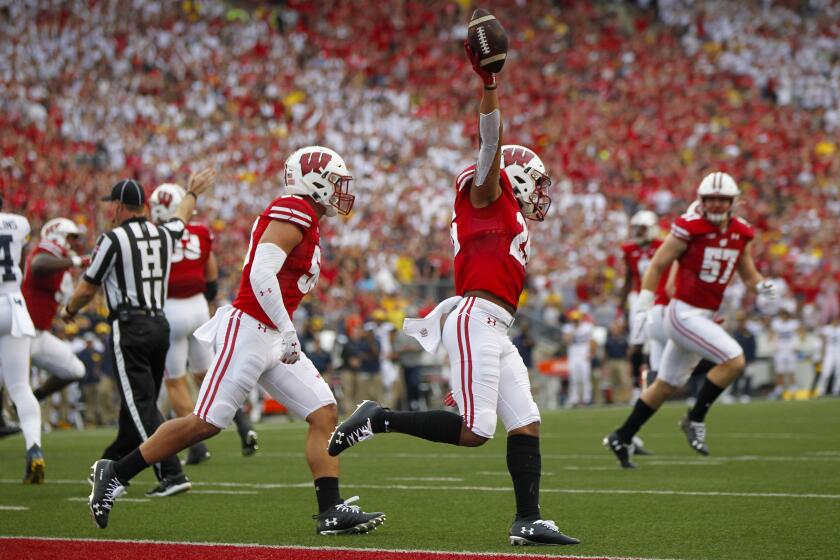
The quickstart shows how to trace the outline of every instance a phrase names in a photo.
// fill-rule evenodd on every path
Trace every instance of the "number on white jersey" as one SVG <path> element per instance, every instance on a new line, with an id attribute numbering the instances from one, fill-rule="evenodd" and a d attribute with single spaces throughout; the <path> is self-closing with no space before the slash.
<path id="1" fill-rule="evenodd" d="M 297 284 L 301 293 L 306 294 L 316 286 L 320 273 L 320 265 L 321 255 L 320 248 L 317 244 L 313 252 L 310 269 L 300 277 Z"/>
<path id="2" fill-rule="evenodd" d="M 740 254 L 740 250 L 726 249 L 718 247 L 706 247 L 704 253 L 699 279 L 704 282 L 726 284 L 729 280 L 733 272 Z"/>
<path id="3" fill-rule="evenodd" d="M 15 265 L 12 254 L 12 249 L 11 247 L 13 239 L 11 235 L 5 234 L 0 236 L 0 282 L 10 282 L 15 280 L 14 265 Z"/>

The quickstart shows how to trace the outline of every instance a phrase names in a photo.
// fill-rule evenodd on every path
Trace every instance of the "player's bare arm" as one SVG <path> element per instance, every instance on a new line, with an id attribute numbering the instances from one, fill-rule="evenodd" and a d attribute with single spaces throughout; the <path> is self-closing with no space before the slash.
<path id="1" fill-rule="evenodd" d="M 764 278 L 758 271 L 751 252 L 753 242 L 751 240 L 744 249 L 742 257 L 738 264 L 738 272 L 745 285 L 750 289 L 766 297 L 772 301 L 776 299 L 776 291 L 775 284 L 770 280 Z"/>
<path id="2" fill-rule="evenodd" d="M 281 334 L 283 341 L 283 347 L 280 359 L 283 363 L 291 364 L 299 361 L 301 347 L 293 324 L 284 304 L 277 276 L 291 251 L 303 240 L 303 233 L 298 227 L 286 222 L 272 221 L 264 232 L 256 249 L 251 266 L 250 279 L 252 289 L 260 306 Z"/>
<path id="3" fill-rule="evenodd" d="M 177 209 L 174 217 L 186 223 L 192 215 L 195 208 L 197 197 L 208 190 L 214 183 L 217 175 L 215 169 L 211 168 L 207 168 L 197 172 L 192 173 L 189 179 L 187 192 Z"/>
<path id="4" fill-rule="evenodd" d="M 642 291 L 646 291 L 655 292 L 659 281 L 664 271 L 676 261 L 688 247 L 687 243 L 679 239 L 670 233 L 656 252 L 642 279 Z"/>
<path id="5" fill-rule="evenodd" d="M 66 269 L 75 266 L 80 266 L 82 263 L 82 257 L 77 256 L 71 257 L 60 257 L 44 253 L 39 253 L 33 257 L 29 264 L 32 274 L 36 276 L 44 276 L 56 271 Z"/>
<path id="6" fill-rule="evenodd" d="M 668 278 L 666 282 L 665 291 L 668 297 L 669 298 L 673 298 L 676 292 L 676 280 L 679 268 L 679 261 L 674 261 L 671 266 Z"/>
<path id="7" fill-rule="evenodd" d="M 625 273 L 624 282 L 621 289 L 619 296 L 619 303 L 618 305 L 619 309 L 625 309 L 628 297 L 631 290 L 632 282 L 632 271 L 629 265 L 625 265 Z"/>
<path id="8" fill-rule="evenodd" d="M 66 321 L 72 320 L 78 312 L 86 306 L 93 298 L 98 290 L 98 286 L 82 278 L 77 285 L 69 301 L 62 310 L 61 314 L 61 318 Z"/>

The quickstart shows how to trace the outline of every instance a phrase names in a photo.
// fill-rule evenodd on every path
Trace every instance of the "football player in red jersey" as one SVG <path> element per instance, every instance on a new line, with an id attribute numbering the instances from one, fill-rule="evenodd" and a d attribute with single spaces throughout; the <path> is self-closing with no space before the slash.
<path id="1" fill-rule="evenodd" d="M 172 407 L 177 416 L 182 417 L 191 414 L 195 404 L 190 394 L 187 373 L 192 373 L 200 387 L 212 358 L 212 353 L 193 336 L 194 331 L 210 319 L 208 303 L 213 301 L 217 295 L 219 270 L 213 250 L 214 234 L 205 224 L 192 220 L 186 226 L 184 234 L 172 254 L 167 298 L 164 308 L 170 327 L 170 346 L 167 354 L 164 380 Z M 155 189 L 150 198 L 150 212 L 152 220 L 159 224 L 169 221 L 186 193 L 182 186 L 172 183 L 163 183 Z M 243 455 L 252 455 L 257 449 L 257 435 L 244 412 L 240 409 L 233 417 L 242 442 Z M 190 448 L 185 464 L 194 465 L 207 459 L 211 456 L 205 444 L 200 442 Z"/>
<path id="2" fill-rule="evenodd" d="M 380 432 L 399 432 L 432 441 L 470 447 L 481 446 L 493 437 L 499 417 L 507 430 L 507 461 L 516 499 L 516 517 L 509 533 L 510 544 L 577 544 L 579 540 L 564 535 L 553 521 L 541 519 L 539 500 L 541 457 L 539 443 L 540 414 L 531 393 L 527 368 L 508 334 L 524 286 L 525 268 L 530 257 L 530 239 L 526 218 L 542 222 L 551 203 L 546 191 L 551 182 L 539 157 L 527 147 L 501 144 L 502 126 L 494 75 L 483 70 L 467 45 L 468 58 L 484 84 L 479 117 L 480 147 L 477 164 L 464 170 L 456 179 L 454 214 L 450 228 L 453 245 L 456 297 L 445 300 L 423 319 L 407 320 L 403 330 L 420 341 L 426 350 L 434 352 L 441 340 L 440 317 L 449 312 L 441 337 L 450 359 L 452 395 L 461 415 L 445 411 L 396 412 L 371 401 L 365 401 L 335 431 L 330 439 L 330 454 L 334 455 Z"/>
<path id="3" fill-rule="evenodd" d="M 98 525 L 104 528 L 115 499 L 121 494 L 125 483 L 148 466 L 218 433 L 228 425 L 250 391 L 259 383 L 272 397 L 309 424 L 305 453 L 314 481 L 319 510 L 316 532 L 320 534 L 367 533 L 385 521 L 384 513 L 365 513 L 352 503 L 357 497 L 342 501 L 338 485 L 339 461 L 327 453 L 327 442 L 337 419 L 336 401 L 328 385 L 302 350 L 292 318 L 302 298 L 313 289 L 319 277 L 321 260 L 319 222 L 322 217 L 349 213 L 355 200 L 349 189 L 351 179 L 343 159 L 335 151 L 319 146 L 310 146 L 294 152 L 285 162 L 286 194 L 273 200 L 254 221 L 238 294 L 232 305 L 222 307 L 194 334 L 198 339 L 212 344 L 214 354 L 209 371 L 202 384 L 193 414 L 166 422 L 139 447 L 118 461 L 99 460 L 92 466 L 95 482 L 89 503 L 92 514 Z"/>
<path id="4" fill-rule="evenodd" d="M 50 375 L 39 388 L 32 391 L 37 399 L 41 400 L 83 377 L 86 369 L 68 343 L 53 335 L 51 331 L 53 321 L 64 293 L 72 292 L 72 280 L 69 269 L 87 266 L 91 259 L 87 256 L 79 256 L 81 230 L 73 221 L 61 217 L 47 221 L 41 229 L 39 245 L 28 256 L 26 270 L 21 288 L 36 329 L 36 336 L 31 343 L 31 360 L 33 365 L 47 371 Z"/>
<path id="5" fill-rule="evenodd" d="M 644 277 L 634 313 L 646 315 L 654 304 L 654 291 L 662 275 L 675 260 L 678 264 L 675 295 L 668 305 L 664 320 L 664 326 L 668 341 L 664 350 L 657 379 L 642 394 L 624 424 L 604 439 L 604 444 L 610 448 L 624 468 L 632 468 L 632 438 L 642 426 L 686 380 L 699 356 L 716 364 L 708 373 L 694 405 L 680 423 L 691 447 L 700 454 L 709 455 L 705 440 L 705 418 L 707 411 L 722 391 L 742 373 L 745 363 L 742 348 L 713 318 L 733 273 L 737 271 L 748 288 L 755 290 L 771 299 L 775 298 L 775 286 L 757 271 L 750 250 L 754 229 L 743 219 L 733 215 L 734 205 L 740 192 L 733 178 L 726 173 L 714 172 L 705 177 L 698 188 L 699 212 L 695 214 L 684 214 L 673 223 L 670 234 L 655 255 Z"/>
<path id="6" fill-rule="evenodd" d="M 632 241 L 626 243 L 621 246 L 625 264 L 625 279 L 620 294 L 619 309 L 632 309 L 641 287 L 641 280 L 654 254 L 662 243 L 659 234 L 658 217 L 654 212 L 647 210 L 640 210 L 633 215 L 630 222 Z M 642 324 L 630 322 L 628 342 L 630 347 L 630 353 L 629 357 L 633 387 L 631 402 L 635 402 L 641 392 L 642 384 L 641 376 L 644 359 L 643 347 L 646 337 Z"/>

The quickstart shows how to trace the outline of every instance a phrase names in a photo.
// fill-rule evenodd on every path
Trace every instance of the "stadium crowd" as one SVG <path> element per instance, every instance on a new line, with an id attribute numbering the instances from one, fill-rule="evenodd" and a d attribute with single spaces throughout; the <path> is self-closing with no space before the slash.
<path id="1" fill-rule="evenodd" d="M 190 170 L 213 164 L 220 172 L 215 194 L 198 216 L 217 231 L 222 300 L 235 292 L 253 218 L 281 190 L 283 161 L 299 145 L 322 144 L 342 153 L 352 174 L 357 203 L 349 219 L 325 221 L 322 231 L 324 258 L 316 300 L 301 316 L 309 331 L 330 330 L 349 337 L 379 310 L 394 325 L 434 302 L 451 286 L 450 203 L 453 180 L 475 155 L 475 101 L 461 49 L 471 2 L 335 2 L 292 0 L 271 4 L 220 1 L 146 2 L 27 0 L 0 7 L 0 185 L 8 210 L 26 215 L 36 228 L 51 217 L 67 216 L 97 232 L 95 204 L 105 187 L 126 176 L 137 177 L 148 191 L 164 181 L 185 182 Z M 604 328 L 621 319 L 617 296 L 623 274 L 619 245 L 628 235 L 628 216 L 641 207 L 656 210 L 664 227 L 690 204 L 699 180 L 713 167 L 733 174 L 744 194 L 738 211 L 758 228 L 755 257 L 762 271 L 777 280 L 812 330 L 840 313 L 840 155 L 836 133 L 840 120 L 840 59 L 836 58 L 839 8 L 836 2 L 765 2 L 759 7 L 736 2 L 695 3 L 661 0 L 654 5 L 613 2 L 485 2 L 511 32 L 510 61 L 502 76 L 506 141 L 534 147 L 551 171 L 553 203 L 546 221 L 532 228 L 534 253 L 522 312 L 541 337 L 560 343 L 567 310 L 582 309 Z M 753 305 L 736 285 L 726 308 L 733 312 Z M 99 322 L 94 312 L 81 327 L 91 331 Z"/>

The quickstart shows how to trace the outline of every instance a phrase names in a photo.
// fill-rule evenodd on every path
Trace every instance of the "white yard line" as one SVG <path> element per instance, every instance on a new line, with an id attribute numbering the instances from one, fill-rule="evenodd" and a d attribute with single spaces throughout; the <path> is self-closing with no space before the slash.
<path id="1" fill-rule="evenodd" d="M 840 494 L 777 492 L 738 492 L 716 491 L 618 489 L 554 488 L 541 488 L 541 492 L 567 494 L 592 494 L 599 495 L 606 494 L 682 496 L 715 497 L 773 498 L 840 500 Z M 453 491 L 510 492 L 509 486 L 498 487 L 484 486 L 457 486 L 392 484 L 388 485 L 378 484 L 350 484 L 342 484 L 346 488 L 413 491 L 436 491 L 449 492 Z M 193 482 L 194 486 L 205 487 L 241 488 L 261 490 L 311 488 L 311 482 L 291 483 L 272 483 L 218 482 L 209 481 L 207 482 Z M 82 485 L 88 482 L 79 480 L 51 480 L 50 483 L 59 484 L 71 484 Z M 120 501 L 147 502 L 151 499 L 137 498 L 120 498 Z M 69 497 L 70 501 L 87 501 L 86 497 Z M 197 490 L 196 493 L 210 493 L 210 490 Z M 0 483 L 13 482 L 5 478 Z M 14 480 L 14 484 L 19 484 L 19 480 Z"/>
<path id="2" fill-rule="evenodd" d="M 0 505 L 0 511 L 25 511 L 29 509 L 28 507 L 22 506 L 14 506 Z"/>
<path id="3" fill-rule="evenodd" d="M 200 542 L 122 539 L 118 540 L 110 539 L 39 537 L 0 535 L 0 542 L 4 539 L 43 541 L 74 541 L 78 542 L 118 544 L 122 543 L 135 544 L 170 545 L 190 545 L 212 547 L 236 547 L 275 550 L 305 550 L 331 552 L 373 552 L 407 554 L 432 554 L 447 558 L 472 557 L 485 557 L 519 559 L 524 558 L 549 558 L 549 555 L 541 554 L 517 553 L 519 554 L 491 552 L 448 551 L 419 549 L 394 549 L 359 547 L 321 547 L 274 545 L 239 543 Z M 584 556 L 562 554 L 559 558 L 586 560 L 590 559 L 607 560 L 630 560 L 630 557 Z M 639 557 L 634 556 L 631 560 L 677 560 L 675 559 Z"/>

